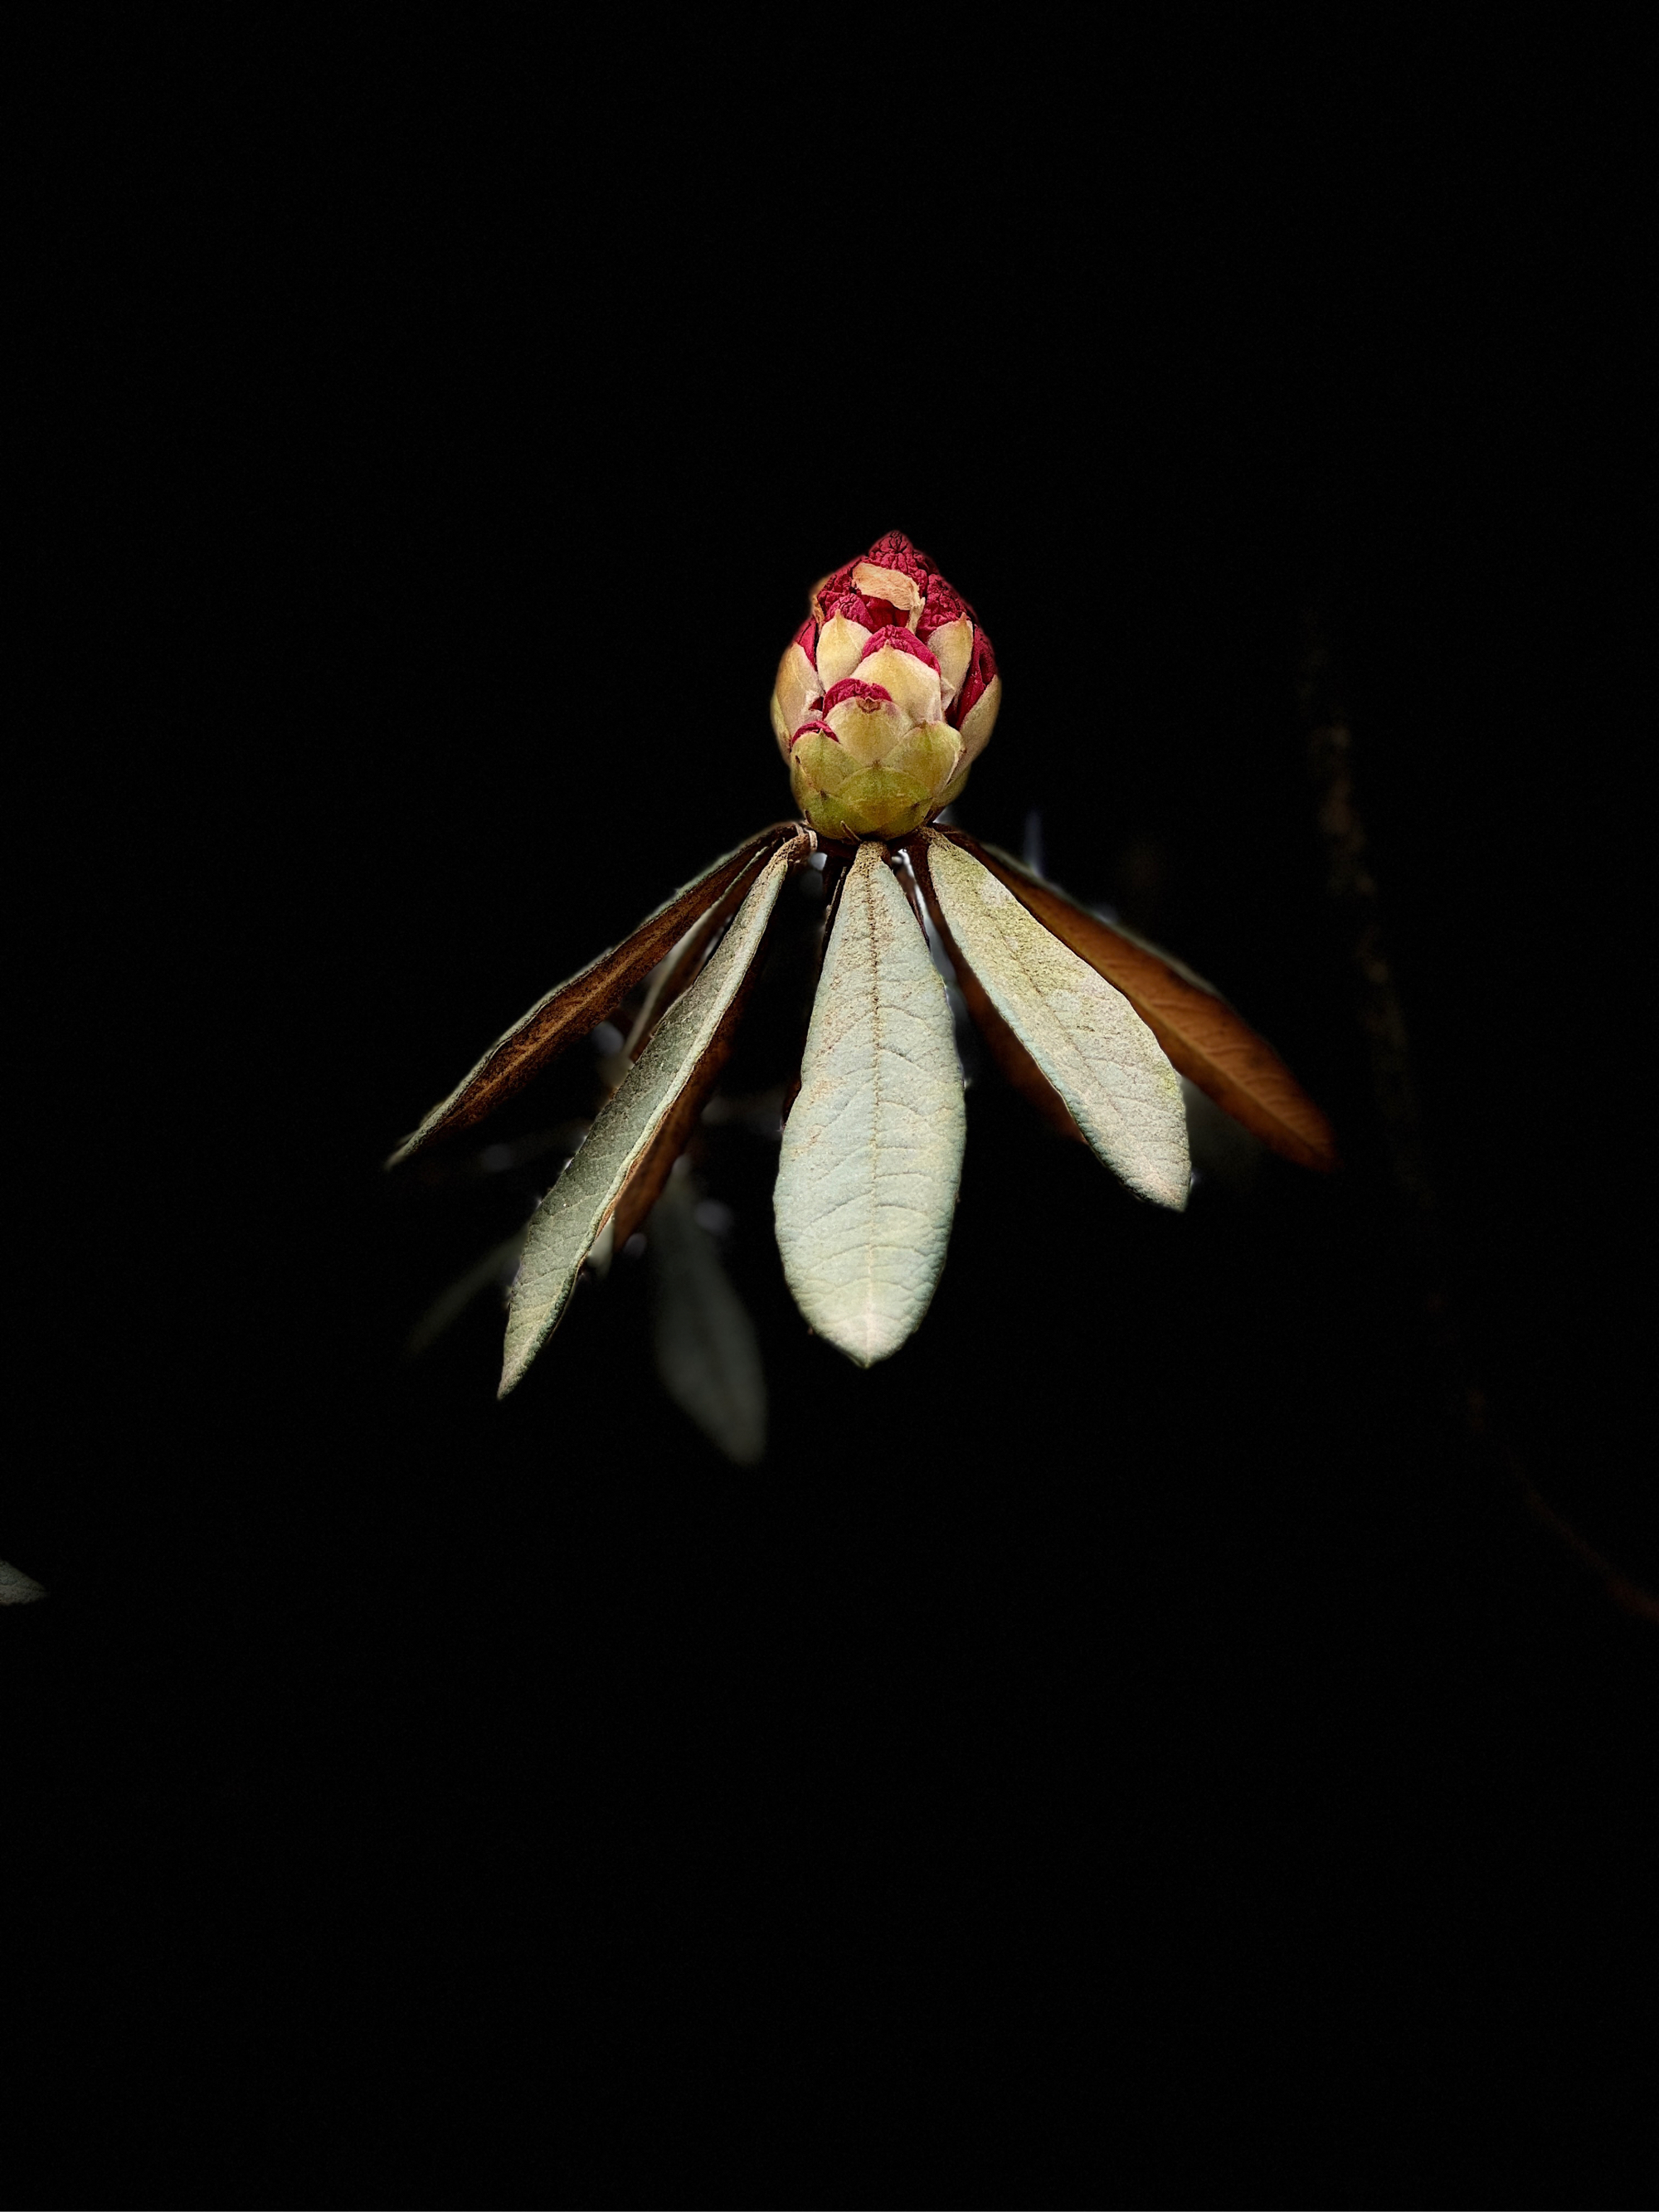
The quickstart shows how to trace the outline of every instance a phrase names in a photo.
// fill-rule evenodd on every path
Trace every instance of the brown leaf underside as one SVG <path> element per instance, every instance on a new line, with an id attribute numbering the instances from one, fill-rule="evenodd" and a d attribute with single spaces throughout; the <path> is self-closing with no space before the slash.
<path id="1" fill-rule="evenodd" d="M 435 1139 L 476 1126 L 556 1056 L 604 1021 L 682 937 L 787 837 L 800 834 L 798 823 L 775 823 L 745 842 L 708 873 L 678 892 L 619 945 L 602 954 L 536 1007 L 488 1053 L 460 1089 L 403 1142 L 387 1164 L 393 1166 Z M 696 965 L 672 980 L 675 995 L 696 973 Z M 669 1001 L 664 996 L 653 1011 L 659 1015 Z"/>
<path id="2" fill-rule="evenodd" d="M 764 852 L 753 856 L 720 899 L 684 934 L 647 991 L 623 1050 L 629 1062 L 638 1058 L 656 1026 L 672 1004 L 695 982 L 717 947 L 729 922 L 742 904 L 768 856 Z"/>
<path id="3" fill-rule="evenodd" d="M 672 1108 L 619 1195 L 610 1220 L 617 1249 L 643 1223 L 664 1189 L 676 1159 L 686 1146 L 732 1049 L 740 1021 L 765 963 L 777 924 L 779 909 L 775 907 L 765 933 L 723 1018 Z M 802 836 L 797 859 L 804 859 L 811 848 Z M 711 931 L 704 957 L 714 948 Z M 693 975 L 686 975 L 680 988 L 689 985 Z"/>
<path id="4" fill-rule="evenodd" d="M 953 826 L 942 833 L 987 867 L 1037 921 L 1129 1000 L 1176 1069 L 1273 1151 L 1304 1167 L 1328 1172 L 1338 1164 L 1334 1135 L 1328 1119 L 1273 1051 L 1218 994 L 1177 972 L 1166 958 L 1127 938 L 1000 854 Z M 1017 1085 L 1030 1095 L 1030 1082 L 1050 1087 L 1015 1039 L 1008 1039 L 1029 1066 L 1022 1073 L 1006 1060 L 994 1030 L 985 1025 L 965 975 L 958 963 L 963 993 L 992 1048 Z"/>

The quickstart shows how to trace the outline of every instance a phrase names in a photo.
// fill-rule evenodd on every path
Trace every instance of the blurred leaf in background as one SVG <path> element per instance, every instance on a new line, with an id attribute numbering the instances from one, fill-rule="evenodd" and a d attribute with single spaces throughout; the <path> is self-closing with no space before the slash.
<path id="1" fill-rule="evenodd" d="M 725 1269 L 712 1229 L 705 1224 L 714 1202 L 703 1200 L 687 1159 L 681 1158 L 648 1218 L 647 1245 L 653 1292 L 653 1345 L 657 1372 L 670 1396 L 722 1452 L 737 1465 L 753 1466 L 762 1461 L 766 1447 L 767 1397 L 761 1355 L 752 1320 Z"/>

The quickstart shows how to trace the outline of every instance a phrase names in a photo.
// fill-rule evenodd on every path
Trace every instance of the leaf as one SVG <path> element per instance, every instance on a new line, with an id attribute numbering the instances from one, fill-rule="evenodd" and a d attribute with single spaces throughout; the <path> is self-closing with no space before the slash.
<path id="1" fill-rule="evenodd" d="M 998 1012 L 1055 1089 L 1097 1154 L 1139 1195 L 1178 1210 L 1185 1205 L 1190 1181 L 1186 1121 L 1177 1076 L 1150 1029 L 1124 997 L 1030 915 L 996 875 L 941 833 L 930 832 L 909 849 L 927 873 L 947 929 Z"/>
<path id="2" fill-rule="evenodd" d="M 670 1007 L 567 1168 L 532 1216 L 509 1310 L 500 1395 L 504 1396 L 521 1378 L 543 1342 L 558 1324 L 587 1254 L 635 1174 L 722 1039 L 721 1032 L 761 948 L 783 882 L 805 846 L 799 836 L 767 860 L 722 942 L 693 985 Z"/>
<path id="3" fill-rule="evenodd" d="M 965 1129 L 962 1081 L 948 1000 L 920 925 L 878 842 L 862 843 L 843 882 L 812 1009 L 798 1093 L 785 1127 L 775 1202 L 776 1231 L 788 1285 L 810 1324 L 863 1366 L 895 1352 L 923 1319 L 943 1266 L 960 1176 Z"/>
<path id="4" fill-rule="evenodd" d="M 629 1062 L 636 1058 L 646 1039 L 668 1006 L 696 980 L 752 883 L 758 868 L 757 858 L 683 935 L 647 978 L 640 1008 L 622 1048 Z"/>
<path id="5" fill-rule="evenodd" d="M 666 1115 L 628 1178 L 605 1233 L 620 1246 L 645 1222 L 663 1191 L 673 1166 L 689 1145 L 709 1102 L 718 1076 L 730 1054 L 746 1000 L 764 964 L 757 958 L 750 967 L 714 1037 L 697 1064 L 696 1073 Z M 665 989 L 656 1003 L 659 1009 L 688 988 L 710 957 L 710 924 L 718 924 L 738 902 L 738 892 L 728 892 L 720 904 L 692 933 L 672 963 Z"/>
<path id="6" fill-rule="evenodd" d="M 394 1167 L 434 1139 L 475 1125 L 557 1054 L 607 1018 L 635 985 L 713 906 L 771 848 L 798 832 L 797 823 L 775 823 L 746 841 L 672 896 L 625 939 L 543 997 L 485 1053 L 465 1079 L 395 1151 L 386 1164 Z"/>
<path id="7" fill-rule="evenodd" d="M 1129 1000 L 1176 1069 L 1273 1151 L 1303 1166 L 1325 1172 L 1339 1164 L 1334 1136 L 1328 1120 L 1267 1043 L 1248 1025 L 1213 987 L 1175 957 L 1119 926 L 1108 924 L 1004 854 L 952 829 L 951 840 L 979 860 L 1036 920 Z"/>
<path id="8" fill-rule="evenodd" d="M 757 1465 L 764 1455 L 767 1407 L 763 1370 L 753 1322 L 726 1271 L 714 1238 L 696 1218 L 696 1188 L 690 1173 L 672 1174 L 649 1217 L 647 1253 L 653 1280 L 653 1345 L 657 1372 L 670 1396 L 726 1457 L 739 1466 Z"/>
<path id="9" fill-rule="evenodd" d="M 0 1605 L 23 1604 L 36 1601 L 46 1595 L 41 1584 L 6 1561 L 0 1559 Z"/>
<path id="10" fill-rule="evenodd" d="M 1027 1100 L 1056 1134 L 1081 1144 L 1087 1141 L 1059 1094 L 1006 1022 L 1002 1018 L 945 924 L 925 866 L 916 871 L 932 919 L 975 1029 L 989 1050 L 1005 1080 Z"/>

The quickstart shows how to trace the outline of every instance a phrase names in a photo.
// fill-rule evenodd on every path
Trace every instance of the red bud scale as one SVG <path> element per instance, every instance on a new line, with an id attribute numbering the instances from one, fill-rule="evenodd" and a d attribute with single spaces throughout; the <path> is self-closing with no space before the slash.
<path id="1" fill-rule="evenodd" d="M 814 587 L 809 617 L 786 649 L 779 667 L 771 707 L 773 725 L 801 813 L 819 835 L 838 840 L 903 837 L 924 825 L 957 797 L 995 723 L 1001 688 L 990 642 L 969 606 L 907 538 L 893 532 Z"/>

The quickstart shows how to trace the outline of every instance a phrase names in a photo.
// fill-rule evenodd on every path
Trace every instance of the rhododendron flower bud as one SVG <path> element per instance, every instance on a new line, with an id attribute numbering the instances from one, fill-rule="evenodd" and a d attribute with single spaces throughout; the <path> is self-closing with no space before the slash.
<path id="1" fill-rule="evenodd" d="M 773 727 L 789 770 L 796 802 L 813 830 L 836 839 L 903 837 L 929 821 L 959 793 L 974 760 L 990 737 L 1000 704 L 1000 685 L 991 647 L 971 608 L 905 537 L 894 532 L 814 587 L 809 617 L 785 649 L 771 701 Z"/>

